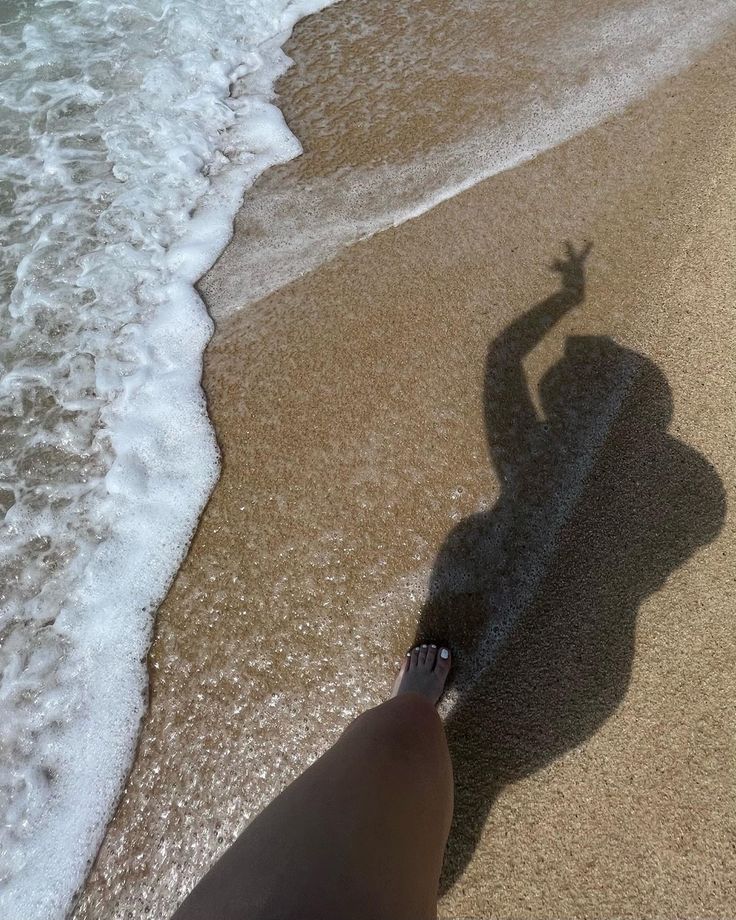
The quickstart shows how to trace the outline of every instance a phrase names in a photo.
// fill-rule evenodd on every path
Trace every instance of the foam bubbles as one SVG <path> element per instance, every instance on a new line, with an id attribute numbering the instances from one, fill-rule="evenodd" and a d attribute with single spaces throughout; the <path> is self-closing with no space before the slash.
<path id="1" fill-rule="evenodd" d="M 279 47 L 298 18 L 326 4 L 323 0 L 262 0 L 250 3 L 141 0 L 134 5 L 96 0 L 19 2 L 0 39 L 4 81 L 0 94 L 6 143 L 0 162 L 0 222 L 5 242 L 0 261 L 3 304 L 0 314 L 0 531 L 0 813 L 0 913 L 6 920 L 63 917 L 94 856 L 128 770 L 146 700 L 146 658 L 154 614 L 184 554 L 218 473 L 218 454 L 200 386 L 201 359 L 213 326 L 192 284 L 213 263 L 229 239 L 232 218 L 244 191 L 266 167 L 297 155 L 301 149 L 270 100 L 274 81 L 289 63 Z"/>

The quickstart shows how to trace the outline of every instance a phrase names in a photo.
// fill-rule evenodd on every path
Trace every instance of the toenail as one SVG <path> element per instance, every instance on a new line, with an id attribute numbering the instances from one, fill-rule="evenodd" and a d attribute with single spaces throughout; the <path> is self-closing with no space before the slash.
<path id="1" fill-rule="evenodd" d="M 430 646 L 431 648 L 435 648 L 438 647 L 434 644 L 431 644 Z"/>
<path id="2" fill-rule="evenodd" d="M 449 658 L 449 650 L 443 647 L 440 653 L 440 658 L 445 659 Z"/>
<path id="3" fill-rule="evenodd" d="M 422 644 L 422 646 L 421 646 L 423 649 L 428 647 L 427 646 L 426 644 Z"/>

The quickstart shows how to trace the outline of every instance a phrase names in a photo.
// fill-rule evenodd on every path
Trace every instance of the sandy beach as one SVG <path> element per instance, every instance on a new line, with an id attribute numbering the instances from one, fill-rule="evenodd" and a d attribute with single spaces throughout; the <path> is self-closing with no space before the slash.
<path id="1" fill-rule="evenodd" d="M 457 783 L 456 811 L 440 905 L 441 918 L 733 918 L 734 847 L 734 542 L 729 523 L 736 466 L 734 323 L 736 316 L 736 49 L 732 32 L 680 73 L 660 82 L 623 111 L 371 238 L 333 246 L 314 236 L 314 265 L 300 252 L 301 277 L 264 276 L 250 252 L 283 251 L 288 191 L 293 190 L 296 223 L 321 222 L 355 205 L 339 191 L 373 167 L 390 171 L 433 156 L 439 183 L 449 144 L 465 145 L 505 90 L 485 77 L 483 52 L 495 30 L 524 24 L 453 19 L 431 0 L 389 16 L 387 5 L 345 1 L 299 23 L 286 49 L 296 64 L 279 83 L 280 105 L 305 154 L 259 179 L 237 220 L 233 243 L 199 285 L 218 327 L 206 355 L 204 383 L 224 466 L 185 562 L 159 614 L 150 659 L 151 701 L 134 768 L 74 918 L 166 917 L 218 854 L 272 797 L 330 745 L 353 716 L 387 696 L 397 664 L 421 623 L 433 623 L 425 605 L 431 572 L 446 539 L 473 520 L 502 534 L 505 583 L 524 594 L 510 626 L 487 615 L 444 624 L 477 672 L 445 706 Z M 499 462 L 495 405 L 515 411 L 511 392 L 488 390 L 488 351 L 559 286 L 550 264 L 564 255 L 565 240 L 578 248 L 590 241 L 584 302 L 536 335 L 523 359 L 527 401 L 551 431 L 539 465 L 512 438 Z M 363 193 L 366 208 L 393 201 L 389 184 Z M 398 81 L 396 61 L 415 60 L 416 83 Z M 450 66 L 460 52 L 478 63 L 472 74 Z M 545 12 L 563 30 L 573 4 Z M 513 491 L 503 475 L 508 461 L 523 481 Z M 426 24 L 406 38 L 406 17 Z M 531 79 L 522 67 L 509 82 Z M 250 288 L 268 292 L 253 304 Z"/>

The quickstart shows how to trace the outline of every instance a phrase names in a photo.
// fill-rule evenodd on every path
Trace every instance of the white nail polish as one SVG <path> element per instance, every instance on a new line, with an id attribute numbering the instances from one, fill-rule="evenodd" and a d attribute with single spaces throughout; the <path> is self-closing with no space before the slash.
<path id="1" fill-rule="evenodd" d="M 450 654 L 448 649 L 444 648 L 443 648 L 440 653 L 440 657 L 443 659 L 448 659 Z"/>
<path id="2" fill-rule="evenodd" d="M 430 647 L 431 648 L 435 649 L 437 646 L 435 644 L 431 644 Z"/>
<path id="3" fill-rule="evenodd" d="M 427 647 L 427 645 L 426 644 L 422 644 L 421 648 L 426 649 Z"/>

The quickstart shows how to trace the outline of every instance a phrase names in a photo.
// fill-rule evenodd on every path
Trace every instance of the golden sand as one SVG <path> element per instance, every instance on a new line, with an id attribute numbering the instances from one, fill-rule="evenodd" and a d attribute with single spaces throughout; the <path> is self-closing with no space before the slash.
<path id="1" fill-rule="evenodd" d="M 529 517 L 531 530 L 507 529 L 512 541 L 531 539 L 545 567 L 496 664 L 465 692 L 447 721 L 458 782 L 458 808 L 439 916 L 450 918 L 730 918 L 736 915 L 734 833 L 734 545 L 727 518 L 736 465 L 733 334 L 736 291 L 734 96 L 736 49 L 724 42 L 693 67 L 620 115 L 523 165 L 484 182 L 411 221 L 353 246 L 328 263 L 219 325 L 206 359 L 205 386 L 223 457 L 223 474 L 159 619 L 151 657 L 151 705 L 132 775 L 75 917 L 164 917 L 250 817 L 333 741 L 352 716 L 387 695 L 396 662 L 415 634 L 435 557 L 447 535 L 474 514 L 497 514 L 510 493 L 489 458 L 484 415 L 484 368 L 488 345 L 558 286 L 548 264 L 563 253 L 563 241 L 592 241 L 585 300 L 541 338 L 523 364 L 531 401 L 551 422 L 578 407 L 614 406 L 601 434 L 574 487 L 568 484 L 565 520 Z M 345 2 L 299 24 L 288 50 L 298 64 L 281 82 L 282 105 L 306 152 L 301 160 L 266 175 L 271 184 L 327 170 L 319 138 L 321 119 L 341 135 L 330 168 L 385 156 L 345 112 L 315 111 L 325 42 L 335 50 L 334 76 L 365 64 L 376 47 L 351 40 L 352 5 Z M 241 217 L 233 244 L 202 288 L 209 299 L 238 272 L 238 249 L 248 231 Z M 639 354 L 631 389 L 611 395 L 606 361 Z M 469 89 L 432 85 L 431 98 L 445 101 L 432 117 L 453 133 L 453 105 Z M 574 394 L 563 369 L 575 366 L 576 346 L 592 388 Z M 528 508 L 544 489 L 545 467 L 537 469 L 519 499 Z M 413 125 L 405 143 L 433 143 L 430 128 Z M 523 560 L 525 546 L 511 545 L 503 552 Z M 404 144 L 398 127 L 389 143 Z"/>

